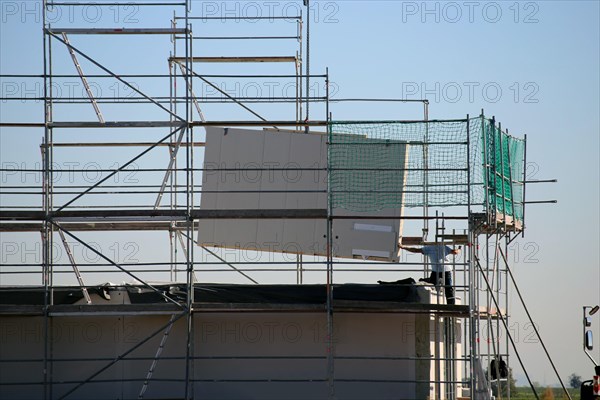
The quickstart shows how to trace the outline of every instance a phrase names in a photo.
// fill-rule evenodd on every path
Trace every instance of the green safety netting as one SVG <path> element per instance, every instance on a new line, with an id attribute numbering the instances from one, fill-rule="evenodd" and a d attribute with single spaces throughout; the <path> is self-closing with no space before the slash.
<path id="1" fill-rule="evenodd" d="M 335 161 L 331 162 L 330 179 L 331 189 L 334 193 L 332 197 L 334 207 L 340 207 L 356 211 L 362 211 L 379 210 L 395 204 L 403 204 L 404 190 L 398 190 L 403 184 L 406 168 L 407 147 L 406 142 L 392 139 L 370 138 L 364 135 L 333 135 L 335 147 L 330 147 Z"/>
<path id="2" fill-rule="evenodd" d="M 523 201 L 524 162 L 525 144 L 524 140 L 513 137 L 504 132 L 490 120 L 484 120 L 483 137 L 484 144 L 482 156 L 484 160 L 486 196 L 486 203 L 490 209 L 509 217 L 515 218 L 521 222 L 523 218 Z"/>
<path id="3" fill-rule="evenodd" d="M 329 193 L 332 207 L 356 211 L 375 211 L 390 207 L 416 207 L 425 205 L 443 207 L 469 204 L 487 206 L 493 211 L 522 219 L 522 193 L 524 142 L 500 132 L 493 123 L 483 117 L 458 120 L 357 122 L 333 121 L 329 124 L 328 164 L 329 172 Z"/>

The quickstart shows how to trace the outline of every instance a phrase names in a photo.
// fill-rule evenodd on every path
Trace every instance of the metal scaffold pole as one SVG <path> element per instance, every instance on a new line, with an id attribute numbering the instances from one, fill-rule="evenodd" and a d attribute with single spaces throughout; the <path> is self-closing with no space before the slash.
<path id="1" fill-rule="evenodd" d="M 52 322 L 49 316 L 49 309 L 53 302 L 52 293 L 52 226 L 49 221 L 50 215 L 53 209 L 52 194 L 53 177 L 51 171 L 53 146 L 52 131 L 48 126 L 52 121 L 52 73 L 51 42 L 45 30 L 47 23 L 47 2 L 43 0 L 42 4 L 43 26 L 43 63 L 44 73 L 43 77 L 44 91 L 44 134 L 43 143 L 47 146 L 42 152 L 43 186 L 43 207 L 45 215 L 42 234 L 42 241 L 43 255 L 42 268 L 44 291 L 44 365 L 43 369 L 44 383 L 44 399 L 53 399 L 52 372 L 53 368 L 52 357 L 52 342 L 51 338 Z"/>
<path id="2" fill-rule="evenodd" d="M 306 112 L 305 121 L 308 122 L 310 118 L 310 22 L 311 18 L 310 11 L 310 0 L 303 0 L 304 4 L 306 7 Z M 305 129 L 307 134 L 309 131 L 308 125 Z"/>
<path id="3" fill-rule="evenodd" d="M 469 342 L 469 353 L 470 357 L 469 362 L 469 383 L 471 396 L 473 396 L 476 389 L 477 382 L 475 378 L 475 364 L 477 357 L 477 342 L 478 312 L 476 307 L 477 301 L 476 302 L 477 294 L 476 277 L 474 265 L 474 252 L 477 247 L 477 237 L 475 231 L 474 221 L 470 219 L 468 234 L 468 257 L 467 261 L 468 267 L 469 306 L 469 329 L 470 333 Z"/>
<path id="4" fill-rule="evenodd" d="M 333 135 L 331 121 L 331 116 L 329 113 L 329 101 L 326 104 L 326 113 L 329 123 L 328 127 L 327 166 L 327 302 L 326 306 L 327 320 L 327 377 L 329 388 L 329 399 L 335 399 L 335 350 L 334 327 L 333 300 L 333 227 L 333 209 L 334 195 L 331 190 L 331 155 Z M 326 87 L 327 99 L 329 99 L 329 73 L 327 69 Z"/>
<path id="5" fill-rule="evenodd" d="M 187 331 L 185 396 L 186 400 L 194 398 L 194 320 L 193 312 L 194 296 L 194 257 L 193 228 L 192 224 L 188 224 L 186 237 L 187 243 L 186 253 L 187 269 L 186 279 L 187 285 Z M 192 82 L 193 66 L 191 59 L 193 55 L 192 48 L 192 31 L 189 16 L 191 4 L 190 0 L 185 0 L 185 13 L 184 24 L 186 32 L 184 41 L 185 45 L 185 73 L 181 73 L 186 84 L 185 93 L 185 119 L 188 124 L 193 120 L 193 86 Z M 186 214 L 188 222 L 192 220 L 191 216 L 194 205 L 193 202 L 193 145 L 193 127 L 189 124 L 185 129 L 186 151 Z"/>

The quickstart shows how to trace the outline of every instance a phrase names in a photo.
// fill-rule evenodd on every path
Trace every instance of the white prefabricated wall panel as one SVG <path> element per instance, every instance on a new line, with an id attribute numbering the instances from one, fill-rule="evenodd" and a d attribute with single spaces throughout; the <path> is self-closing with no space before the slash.
<path id="1" fill-rule="evenodd" d="M 201 202 L 201 209 L 327 209 L 327 135 L 211 127 L 207 127 Z M 326 255 L 326 221 L 310 219 L 258 219 L 216 220 L 201 219 L 198 228 L 198 243 L 203 246 L 248 249 L 262 251 L 316 255 Z M 376 212 L 357 213 L 336 207 L 333 211 L 334 216 L 392 216 L 388 219 L 335 219 L 333 226 L 333 255 L 337 257 L 374 259 L 397 261 L 398 255 L 397 245 L 401 231 L 400 218 L 403 208 L 386 208 Z M 406 145 L 401 153 L 406 158 L 408 149 Z M 404 180 L 404 174 L 400 170 L 398 179 Z"/>

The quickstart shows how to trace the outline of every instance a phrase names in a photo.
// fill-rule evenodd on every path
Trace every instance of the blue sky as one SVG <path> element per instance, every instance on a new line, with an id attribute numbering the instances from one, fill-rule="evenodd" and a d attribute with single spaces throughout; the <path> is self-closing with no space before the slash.
<path id="1" fill-rule="evenodd" d="M 600 303 L 599 211 L 600 85 L 600 7 L 598 1 L 474 2 L 368 1 L 314 2 L 311 17 L 311 73 L 323 73 L 328 66 L 336 98 L 370 97 L 387 98 L 430 98 L 430 118 L 462 118 L 467 114 L 478 115 L 483 107 L 488 116 L 494 115 L 515 136 L 528 136 L 528 177 L 532 179 L 558 178 L 558 183 L 530 185 L 527 190 L 530 200 L 556 199 L 559 203 L 528 206 L 526 237 L 517 241 L 519 252 L 514 271 L 532 313 L 564 379 L 573 371 L 590 379 L 591 365 L 581 350 L 581 305 Z M 43 72 L 40 2 L 1 0 L 0 67 L 2 74 Z M 72 36 L 72 42 L 119 72 L 167 73 L 166 59 L 172 46 L 166 37 L 125 38 L 101 37 L 82 39 Z M 71 9 L 55 15 L 54 26 L 167 27 L 173 11 L 158 7 L 146 11 L 118 7 L 96 14 L 96 9 Z M 288 16 L 294 14 L 302 2 L 216 2 L 193 2 L 192 13 Z M 39 159 L 40 130 L 15 131 L 3 128 L 0 135 L 0 154 L 3 165 L 25 162 L 31 169 Z M 340 103 L 331 105 L 334 119 L 420 119 L 421 109 L 413 105 Z M 511 320 L 520 331 L 520 349 L 535 381 L 550 384 L 556 383 L 539 345 L 528 340 L 527 320 L 514 295 Z M 278 33 L 295 34 L 295 24 L 287 20 L 265 24 L 224 23 L 195 23 L 194 34 Z M 226 48 L 208 42 L 196 48 L 201 55 L 230 54 L 292 55 L 296 47 L 288 42 L 266 41 L 252 47 L 246 42 Z M 2 121 L 43 121 L 41 103 L 1 102 L 0 111 Z M 2 79 L 2 95 L 29 96 L 40 87 L 32 81 L 24 83 L 15 79 Z M 56 68 L 74 74 L 67 52 L 54 41 Z M 168 85 L 154 79 L 135 82 L 154 95 L 168 95 Z M 94 117 L 90 106 L 58 110 L 60 118 Z M 103 169 L 131 156 L 138 150 L 111 150 Z M 147 107 L 106 109 L 116 119 L 125 114 L 144 115 Z M 214 121 L 229 114 L 223 107 L 207 106 L 206 116 Z M 104 93 L 129 89 L 114 82 L 100 85 Z M 83 166 L 87 156 L 98 150 L 65 156 Z M 71 132 L 65 133 L 64 140 L 98 140 Z M 27 242 L 33 238 L 3 235 L 2 241 Z M 87 74 L 98 71 L 94 66 L 81 62 Z M 162 132 L 148 132 L 145 140 L 161 137 Z M 276 72 L 293 72 L 290 66 L 277 66 Z M 154 238 L 138 240 L 143 250 Z M 236 89 L 250 93 L 253 87 L 241 86 Z M 595 332 L 600 338 L 600 329 L 596 315 Z M 274 110 L 289 113 L 289 106 Z M 139 173 L 138 178 L 156 181 Z M 323 96 L 322 84 L 315 92 Z M 322 117 L 322 108 L 312 118 Z M 152 166 L 151 160 L 140 167 Z"/>

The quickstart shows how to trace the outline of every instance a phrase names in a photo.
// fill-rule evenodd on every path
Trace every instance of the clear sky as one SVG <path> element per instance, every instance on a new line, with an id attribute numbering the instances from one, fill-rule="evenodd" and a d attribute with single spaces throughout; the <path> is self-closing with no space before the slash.
<path id="1" fill-rule="evenodd" d="M 311 73 L 322 73 L 329 67 L 334 98 L 429 98 L 431 118 L 461 118 L 468 114 L 477 116 L 482 108 L 516 136 L 528 135 L 528 179 L 559 179 L 557 184 L 529 184 L 526 197 L 531 200 L 555 200 L 559 203 L 527 206 L 527 231 L 514 247 L 515 274 L 531 312 L 563 378 L 574 372 L 590 380 L 593 368 L 581 350 L 581 306 L 600 304 L 599 154 L 600 150 L 600 7 L 598 1 L 475 1 L 471 2 L 371 1 L 314 1 L 311 14 Z M 0 69 L 3 74 L 24 73 L 41 74 L 42 68 L 41 2 L 0 0 Z M 166 60 L 172 45 L 163 37 L 151 36 L 142 38 L 97 37 L 84 39 L 72 37 L 72 42 L 120 73 L 168 73 Z M 173 10 L 159 7 L 143 10 L 121 7 L 94 9 L 71 8 L 52 12 L 53 26 L 132 27 L 168 27 Z M 518 334 L 518 346 L 534 380 L 551 385 L 557 382 L 513 292 L 511 326 Z M 205 15 L 292 16 L 303 2 L 251 2 L 193 1 L 192 13 Z M 33 169 L 39 161 L 40 130 L 0 131 L 0 153 L 3 169 L 19 163 Z M 410 105 L 332 104 L 333 117 L 339 119 L 419 119 L 422 110 Z M 296 26 L 288 20 L 250 25 L 240 22 L 193 25 L 194 34 L 270 34 L 276 26 L 280 34 L 294 35 Z M 229 48 L 206 42 L 194 49 L 203 55 L 292 55 L 296 48 L 280 41 L 262 41 L 256 50 L 246 42 Z M 1 121 L 43 121 L 41 103 L 0 102 Z M 40 81 L 5 78 L 1 80 L 3 97 L 30 97 L 41 94 Z M 114 234 L 119 246 L 108 249 L 126 259 L 127 252 L 137 249 L 146 256 L 154 255 L 153 236 L 141 236 L 133 242 Z M 240 94 L 252 95 L 253 91 L 280 90 L 281 86 L 261 82 L 255 85 L 228 83 L 226 87 Z M 57 119 L 93 118 L 89 105 L 57 110 Z M 57 68 L 69 74 L 75 73 L 65 50 L 55 41 L 53 47 Z M 110 150 L 101 168 L 110 168 L 140 150 Z M 137 80 L 138 85 L 154 95 L 168 95 L 168 82 Z M 1 242 L 24 246 L 37 239 L 27 235 L 3 235 Z M 121 84 L 95 82 L 104 94 L 130 90 Z M 105 108 L 116 119 L 126 114 L 145 115 L 147 108 L 133 106 L 126 112 Z M 227 115 L 222 107 L 206 106 L 206 118 L 216 120 Z M 58 83 L 57 90 L 82 90 L 79 82 L 75 80 Z M 64 158 L 85 166 L 86 151 Z M 64 141 L 99 140 L 66 132 Z M 156 176 L 137 174 L 140 181 L 156 182 Z M 81 62 L 87 74 L 100 71 L 88 63 Z M 32 175 L 16 178 L 34 185 L 36 177 Z M 144 140 L 152 140 L 164 132 L 148 132 Z M 599 315 L 595 316 L 594 329 L 600 340 Z M 103 237 L 87 235 L 88 240 L 103 243 Z M 595 358 L 600 359 L 600 341 L 596 342 Z M 526 383 L 514 362 L 520 384 Z M 2 185 L 9 185 L 10 180 L 4 172 Z M 314 88 L 317 95 L 324 95 L 322 86 Z M 152 166 L 151 160 L 138 166 Z"/>

